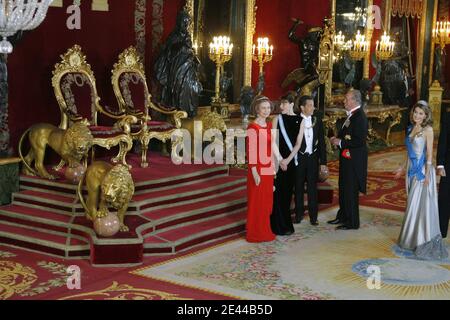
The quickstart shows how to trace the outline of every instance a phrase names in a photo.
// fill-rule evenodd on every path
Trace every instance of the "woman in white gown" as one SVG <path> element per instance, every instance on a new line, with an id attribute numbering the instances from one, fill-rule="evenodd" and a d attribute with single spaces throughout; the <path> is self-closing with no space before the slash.
<path id="1" fill-rule="evenodd" d="M 428 260 L 439 260 L 447 258 L 448 254 L 440 232 L 437 196 L 436 176 L 435 169 L 432 164 L 433 148 L 433 134 L 431 112 L 427 102 L 423 101 L 418 101 L 412 109 L 410 116 L 411 125 L 408 129 L 408 134 L 406 138 L 408 161 L 395 172 L 398 179 L 406 169 L 407 206 L 398 242 L 399 246 L 404 249 L 412 250 L 417 258 Z"/>

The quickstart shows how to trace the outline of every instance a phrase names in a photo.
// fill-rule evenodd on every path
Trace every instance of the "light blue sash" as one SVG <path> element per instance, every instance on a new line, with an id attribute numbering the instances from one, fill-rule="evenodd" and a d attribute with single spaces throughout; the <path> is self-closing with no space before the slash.
<path id="1" fill-rule="evenodd" d="M 278 116 L 278 121 L 282 135 L 290 151 L 292 152 L 293 148 L 292 142 L 291 142 L 289 137 L 286 131 L 284 124 L 283 118 L 281 114 L 279 115 Z M 298 166 L 298 157 L 297 153 L 294 157 L 295 165 L 296 166 Z"/>
<path id="2" fill-rule="evenodd" d="M 419 160 L 417 156 L 412 147 L 412 144 L 409 137 L 410 133 L 412 130 L 411 126 L 408 130 L 408 132 L 405 143 L 407 147 L 408 156 L 411 162 L 411 165 L 408 171 L 408 177 L 411 178 L 416 175 L 417 181 L 421 181 L 425 179 L 425 175 L 423 174 L 422 170 L 425 164 L 426 158 L 426 147 L 425 145 L 424 150 Z"/>

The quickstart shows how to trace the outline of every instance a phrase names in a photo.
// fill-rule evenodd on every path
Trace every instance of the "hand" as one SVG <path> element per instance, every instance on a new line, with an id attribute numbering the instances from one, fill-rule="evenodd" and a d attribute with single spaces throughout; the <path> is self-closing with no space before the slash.
<path id="1" fill-rule="evenodd" d="M 394 172 L 395 176 L 395 180 L 396 179 L 402 178 L 401 177 L 403 174 L 404 169 L 405 168 L 401 167 L 399 168 Z"/>
<path id="2" fill-rule="evenodd" d="M 446 173 L 445 168 L 441 168 L 437 169 L 437 175 L 441 176 L 442 177 L 446 177 Z"/>
<path id="3" fill-rule="evenodd" d="M 342 140 L 336 137 L 334 137 L 330 138 L 330 140 L 331 144 L 335 146 L 339 146 L 341 141 Z"/>
<path id="4" fill-rule="evenodd" d="M 327 166 L 325 165 L 320 165 L 320 170 L 325 173 L 329 173 L 329 170 Z"/>
<path id="5" fill-rule="evenodd" d="M 253 175 L 254 181 L 256 186 L 259 186 L 261 181 L 261 179 L 259 175 L 259 174 L 254 172 Z"/>
<path id="6" fill-rule="evenodd" d="M 424 185 L 427 186 L 429 185 L 429 179 L 430 181 L 429 176 L 429 174 L 426 174 L 424 181 Z"/>
<path id="7" fill-rule="evenodd" d="M 280 162 L 280 166 L 283 171 L 287 171 L 288 165 L 288 163 L 286 159 L 284 159 Z"/>

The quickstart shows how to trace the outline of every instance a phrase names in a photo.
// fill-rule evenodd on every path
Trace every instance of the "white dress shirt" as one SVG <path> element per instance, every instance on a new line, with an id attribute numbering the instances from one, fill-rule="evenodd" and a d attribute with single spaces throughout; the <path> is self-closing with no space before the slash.
<path id="1" fill-rule="evenodd" d="M 312 117 L 310 116 L 305 116 L 302 112 L 301 117 L 304 119 L 305 123 L 305 127 L 304 136 L 306 144 L 305 154 L 306 153 L 313 154 L 313 134 L 312 121 Z"/>

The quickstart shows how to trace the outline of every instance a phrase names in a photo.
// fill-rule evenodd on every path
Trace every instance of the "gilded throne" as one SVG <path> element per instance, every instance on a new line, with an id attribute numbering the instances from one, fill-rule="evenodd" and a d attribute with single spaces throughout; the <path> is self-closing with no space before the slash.
<path id="1" fill-rule="evenodd" d="M 76 122 L 86 119 L 89 123 L 89 128 L 94 138 L 93 144 L 108 149 L 119 145 L 119 151 L 116 157 L 112 158 L 113 163 L 121 163 L 127 166 L 126 159 L 126 155 L 132 147 L 131 129 L 131 125 L 137 122 L 137 118 L 122 112 L 114 112 L 100 105 L 100 98 L 97 92 L 95 78 L 90 66 L 86 61 L 86 57 L 82 52 L 80 46 L 76 45 L 71 48 L 61 57 L 62 61 L 56 64 L 53 72 L 52 83 L 55 95 L 59 105 L 61 116 L 60 128 L 66 129 Z M 55 169 L 59 169 L 65 164 L 62 161 Z M 92 152 L 94 157 L 94 149 Z"/>
<path id="2" fill-rule="evenodd" d="M 163 142 L 170 140 L 177 129 L 181 128 L 181 119 L 187 118 L 187 113 L 183 111 L 173 110 L 163 108 L 156 105 L 152 102 L 147 83 L 144 68 L 135 47 L 129 47 L 120 54 L 118 62 L 114 66 L 112 73 L 112 85 L 119 105 L 120 111 L 138 118 L 140 123 L 132 126 L 131 137 L 141 143 L 141 167 L 148 167 L 147 157 L 148 145 L 150 140 L 154 138 Z M 152 120 L 150 113 L 151 111 L 160 113 L 164 116 L 168 117 L 168 121 L 163 121 Z M 172 146 L 172 151 L 181 141 L 178 135 L 174 135 Z"/>

